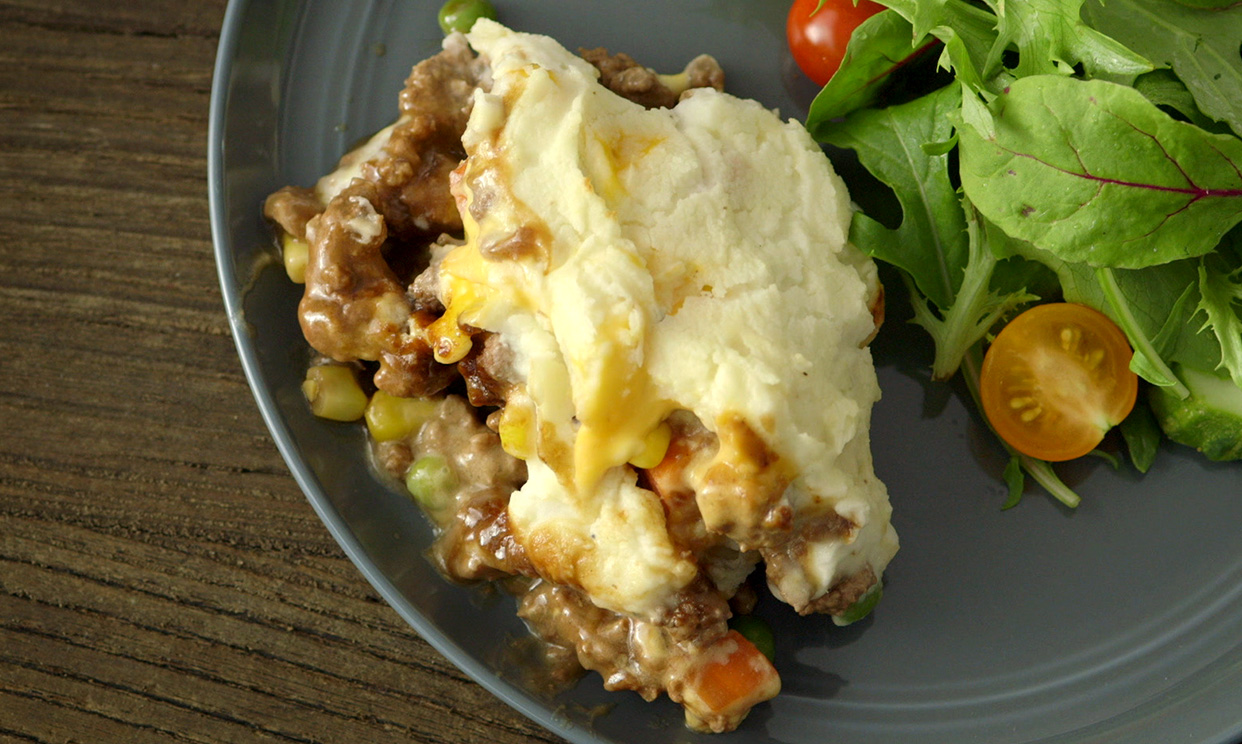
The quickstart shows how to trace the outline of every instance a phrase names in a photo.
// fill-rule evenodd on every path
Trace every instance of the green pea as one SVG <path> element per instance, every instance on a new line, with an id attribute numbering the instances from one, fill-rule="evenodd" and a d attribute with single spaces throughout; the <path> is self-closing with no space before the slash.
<path id="1" fill-rule="evenodd" d="M 424 510 L 432 512 L 443 508 L 457 486 L 457 479 L 451 467 L 443 457 L 429 455 L 420 458 L 413 463 L 407 471 L 405 479 L 405 484 L 408 491 Z"/>
<path id="2" fill-rule="evenodd" d="M 842 626 L 849 625 L 862 619 L 869 615 L 880 600 L 883 594 L 883 587 L 882 582 L 878 581 L 841 614 L 833 616 L 834 625 Z"/>
<path id="3" fill-rule="evenodd" d="M 498 17 L 494 6 L 487 0 L 449 0 L 440 9 L 438 17 L 439 25 L 444 33 L 448 34 L 454 31 L 468 32 L 479 18 L 488 18 L 494 20 Z"/>
<path id="4" fill-rule="evenodd" d="M 736 615 L 729 620 L 728 624 L 731 629 L 735 630 L 748 640 L 771 661 L 774 661 L 775 649 L 775 641 L 773 632 L 768 624 L 762 619 L 753 615 Z"/>

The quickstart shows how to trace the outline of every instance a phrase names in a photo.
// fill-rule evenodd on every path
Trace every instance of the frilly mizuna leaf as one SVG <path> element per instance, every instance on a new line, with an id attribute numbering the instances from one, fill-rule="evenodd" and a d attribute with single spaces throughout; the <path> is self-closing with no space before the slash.
<path id="1" fill-rule="evenodd" d="M 883 4 L 900 14 L 912 24 L 915 39 L 931 36 L 940 40 L 944 46 L 940 61 L 941 68 L 952 68 L 960 83 L 977 91 L 990 90 L 990 84 L 1000 68 L 999 61 L 987 69 L 983 65 L 997 42 L 996 17 L 985 8 L 977 7 L 963 0 L 880 0 Z"/>
<path id="2" fill-rule="evenodd" d="M 1215 135 L 1169 117 L 1132 88 L 1103 81 L 1084 81 L 1052 74 L 1019 79 L 989 105 L 992 130 L 982 132 L 967 119 L 959 131 L 962 185 L 968 197 L 987 218 L 1008 232 L 1063 260 L 1117 268 L 1141 268 L 1210 252 L 1242 217 L 1242 141 L 1227 135 Z"/>
<path id="3" fill-rule="evenodd" d="M 998 40 L 989 57 L 989 61 L 998 61 L 1007 48 L 1016 48 L 1019 53 L 1018 64 L 1014 71 L 1020 77 L 1039 74 L 1070 74 L 1074 65 L 1081 63 L 1092 75 L 1108 74 L 1132 78 L 1153 68 L 1150 62 L 1115 40 L 1087 26 L 1079 17 L 1083 0 L 1025 0 L 1007 3 L 1002 0 L 987 0 L 998 16 Z"/>
<path id="4" fill-rule="evenodd" d="M 1242 266 L 1229 271 L 1218 266 L 1216 271 L 1209 271 L 1206 259 L 1199 269 L 1199 282 L 1202 298 L 1199 308 L 1207 317 L 1205 328 L 1210 327 L 1221 344 L 1222 354 L 1221 368 L 1227 370 L 1236 384 L 1242 388 L 1242 317 L 1237 313 L 1242 305 Z"/>

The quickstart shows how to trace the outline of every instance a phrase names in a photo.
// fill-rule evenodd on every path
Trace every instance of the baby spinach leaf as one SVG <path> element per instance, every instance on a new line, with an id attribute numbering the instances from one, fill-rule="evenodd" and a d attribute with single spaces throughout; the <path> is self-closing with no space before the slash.
<path id="1" fill-rule="evenodd" d="M 1163 0 L 1088 0 L 1082 9 L 1083 18 L 1098 30 L 1109 35 L 1160 65 L 1170 67 L 1186 85 L 1203 113 L 1217 120 L 1227 121 L 1235 132 L 1242 136 L 1242 54 L 1238 51 L 1242 37 L 1242 5 L 1200 0 L 1194 4 L 1201 7 L 1187 7 L 1188 3 Z"/>
<path id="2" fill-rule="evenodd" d="M 1122 268 L 1142 268 L 1213 251 L 1226 231 L 1242 219 L 1242 140 L 1210 133 L 1171 118 L 1130 87 L 1102 81 L 1084 81 L 1050 74 L 1015 79 L 1006 93 L 989 104 L 990 127 L 964 115 L 966 125 L 959 129 L 961 186 L 982 213 L 1006 231 L 1066 261 Z"/>
<path id="3" fill-rule="evenodd" d="M 851 228 L 851 240 L 868 254 L 899 267 L 912 276 L 918 291 L 942 309 L 952 306 L 967 258 L 966 225 L 959 198 L 948 174 L 948 155 L 928 156 L 923 149 L 923 144 L 947 141 L 953 133 L 948 114 L 957 108 L 961 96 L 959 87 L 954 84 L 908 103 L 881 109 L 862 109 L 838 122 L 822 122 L 817 134 L 826 143 L 855 150 L 861 163 L 878 179 L 893 189 L 902 209 L 902 221 L 896 229 L 890 229 L 863 214 L 856 215 Z"/>
<path id="4" fill-rule="evenodd" d="M 936 42 L 928 37 L 914 39 L 911 24 L 896 12 L 882 12 L 864 21 L 852 34 L 839 72 L 830 79 L 813 101 L 808 114 L 806 126 L 813 136 L 817 136 L 821 123 L 843 116 L 876 100 L 885 84 L 893 74 L 933 48 Z"/>
<path id="5" fill-rule="evenodd" d="M 1192 8 L 1211 9 L 1222 10 L 1239 7 L 1238 0 L 1174 0 L 1177 4 Z"/>
<path id="6" fill-rule="evenodd" d="M 1169 374 L 1169 366 L 1162 360 L 1175 358 L 1178 347 L 1186 346 L 1181 342 L 1186 336 L 1190 314 L 1195 310 L 1191 303 L 1198 297 L 1197 287 L 1193 283 L 1187 285 L 1175 301 L 1165 323 L 1151 340 L 1150 344 L 1155 354 L 1136 351 L 1130 367 L 1135 373 L 1156 385 L 1170 388 L 1175 395 L 1184 398 L 1187 392 L 1184 386 L 1176 376 Z M 1168 273 L 1161 269 L 1161 274 Z"/>
<path id="7" fill-rule="evenodd" d="M 916 36 L 928 35 L 934 27 L 952 25 L 949 21 L 962 13 L 962 7 L 968 5 L 961 0 L 888 0 L 881 0 L 881 4 L 898 12 L 912 24 Z"/>
<path id="8" fill-rule="evenodd" d="M 1019 504 L 1024 494 L 1025 486 L 1025 478 L 1020 459 L 1016 456 L 1012 456 L 1008 462 L 1002 476 L 1007 488 L 1007 497 L 1000 509 L 1005 510 L 1011 509 Z"/>
<path id="9" fill-rule="evenodd" d="M 1202 113 L 1186 85 L 1171 70 L 1162 68 L 1143 75 L 1136 79 L 1133 87 L 1141 93 L 1151 102 L 1167 111 L 1175 112 L 1184 119 L 1207 131 L 1218 133 L 1228 133 L 1230 129 L 1228 124 L 1212 120 Z"/>
<path id="10" fill-rule="evenodd" d="M 1139 472 L 1146 473 L 1154 462 L 1162 436 L 1159 426 L 1149 407 L 1140 400 L 1119 426 L 1132 463 Z"/>
<path id="11" fill-rule="evenodd" d="M 1210 333 L 1201 331 L 1201 323 L 1194 322 L 1201 296 L 1198 287 L 1198 268 L 1202 259 L 1189 259 L 1141 270 L 1109 270 L 1134 315 L 1151 338 L 1151 344 L 1158 356 L 1170 363 L 1186 364 L 1197 368 L 1210 369 L 1218 365 L 1221 359 L 1220 345 Z M 1176 395 L 1184 395 L 1178 383 L 1172 386 Z"/>
<path id="12" fill-rule="evenodd" d="M 1233 378 L 1219 378 L 1228 388 L 1242 387 L 1242 139 L 1242 57 L 1239 53 L 1241 0 L 879 0 L 905 18 L 905 40 L 893 29 L 858 46 L 857 71 L 844 73 L 839 90 L 823 92 L 811 131 L 833 144 L 858 150 L 860 163 L 894 190 L 903 213 L 896 229 L 858 214 L 850 237 L 873 257 L 897 265 L 910 289 L 916 319 L 936 340 L 935 377 L 945 377 L 959 364 L 975 399 L 983 338 L 997 320 L 1030 297 L 1046 268 L 1056 274 L 1052 293 L 1105 311 L 1124 329 L 1136 352 L 1131 368 L 1158 386 L 1152 395 L 1168 402 L 1195 398 L 1183 371 L 1225 369 Z M 883 47 L 911 50 L 928 37 L 944 43 L 939 66 L 953 72 L 957 83 L 905 106 L 852 112 L 845 121 L 828 121 L 857 106 L 883 105 L 867 84 L 897 59 Z M 1071 508 L 1079 499 L 1048 464 L 1010 451 L 1008 508 L 1019 501 L 1027 476 Z M 1133 463 L 1144 472 L 1154 458 L 1160 433 L 1142 404 L 1120 427 Z M 951 172 L 956 153 L 961 169 Z"/>

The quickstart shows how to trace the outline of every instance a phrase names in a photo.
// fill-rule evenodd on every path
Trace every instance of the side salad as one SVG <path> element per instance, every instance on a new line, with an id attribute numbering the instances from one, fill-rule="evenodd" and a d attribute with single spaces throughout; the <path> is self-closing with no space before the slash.
<path id="1" fill-rule="evenodd" d="M 1242 3 L 1237 0 L 879 0 L 871 14 L 842 13 L 852 27 L 847 47 L 827 64 L 838 66 L 811 106 L 806 126 L 820 142 L 855 151 L 861 165 L 894 192 L 900 222 L 886 225 L 881 214 L 857 214 L 851 239 L 871 256 L 898 268 L 912 299 L 914 319 L 934 340 L 933 377 L 944 380 L 960 373 L 977 401 L 997 400 L 1015 416 L 987 417 L 1010 453 L 1007 508 L 1019 502 L 1028 476 L 1069 507 L 1081 500 L 1049 464 L 1069 457 L 1042 455 L 1089 429 L 1082 452 L 1094 451 L 1108 429 L 1117 424 L 1132 465 L 1143 473 L 1154 463 L 1162 436 L 1197 449 L 1212 460 L 1242 460 L 1242 98 Z M 1027 307 L 1066 303 L 1040 333 L 1024 330 L 1016 362 L 984 362 L 1010 333 L 1006 324 Z M 1129 343 L 1118 350 L 1096 333 L 1098 315 Z M 790 31 L 812 24 L 803 0 L 791 8 Z M 1142 379 L 1135 406 L 1124 405 L 1128 375 Z M 805 70 L 809 46 L 803 33 L 791 51 Z M 853 0 L 811 1 L 816 16 Z M 1049 450 L 1028 444 L 1032 438 L 1057 446 Z M 1044 346 L 1061 355 L 1041 362 Z"/>

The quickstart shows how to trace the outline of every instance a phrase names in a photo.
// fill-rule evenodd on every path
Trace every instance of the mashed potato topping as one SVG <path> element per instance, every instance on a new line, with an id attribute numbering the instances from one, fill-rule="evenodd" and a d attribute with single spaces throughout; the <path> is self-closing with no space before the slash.
<path id="1" fill-rule="evenodd" d="M 439 291 L 447 312 L 423 331 L 439 363 L 465 358 L 473 342 L 464 328 L 494 333 L 511 357 L 512 387 L 498 424 L 504 449 L 526 461 L 529 479 L 508 501 L 509 524 L 540 576 L 583 589 L 600 608 L 656 618 L 699 573 L 698 559 L 671 541 L 661 500 L 637 471 L 659 464 L 670 444 L 670 414 L 690 411 L 718 440 L 719 446 L 694 458 L 688 473 L 706 529 L 727 539 L 716 567 L 746 573 L 761 553 L 773 591 L 802 611 L 846 578 L 868 573 L 876 581 L 897 549 L 885 487 L 873 473 L 868 436 L 871 407 L 880 395 L 867 343 L 874 330 L 878 285 L 873 264 L 846 240 L 851 213 L 845 187 L 804 129 L 751 102 L 709 89 L 694 90 L 672 109 L 645 109 L 601 87 L 596 69 L 545 37 L 517 33 L 484 19 L 469 34 L 470 44 L 491 63 L 491 89 L 477 91 L 463 143 L 468 157 L 454 175 L 453 190 L 465 223 L 466 241 L 441 258 Z"/>

